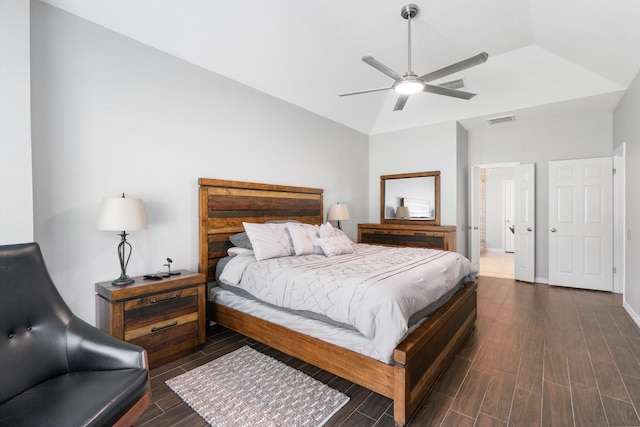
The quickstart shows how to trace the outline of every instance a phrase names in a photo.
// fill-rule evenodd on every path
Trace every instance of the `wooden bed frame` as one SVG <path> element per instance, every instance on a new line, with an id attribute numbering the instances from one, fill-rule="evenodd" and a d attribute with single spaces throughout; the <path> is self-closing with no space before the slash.
<path id="1" fill-rule="evenodd" d="M 221 325 L 387 397 L 394 401 L 394 421 L 401 426 L 408 423 L 448 363 L 473 327 L 476 319 L 476 283 L 466 286 L 410 335 L 398 345 L 393 354 L 394 364 L 387 364 L 289 329 L 209 301 L 207 308 L 208 317 Z M 215 281 L 215 266 L 231 245 L 228 236 L 244 231 L 242 221 L 260 223 L 273 220 L 292 219 L 311 224 L 323 223 L 323 197 L 321 189 L 199 178 L 200 225 L 199 240 L 200 255 L 199 270 L 207 276 L 207 282 Z"/>

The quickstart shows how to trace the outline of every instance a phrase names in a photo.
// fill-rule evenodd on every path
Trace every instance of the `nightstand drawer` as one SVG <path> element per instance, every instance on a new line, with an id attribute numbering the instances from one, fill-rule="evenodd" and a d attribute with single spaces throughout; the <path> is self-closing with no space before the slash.
<path id="1" fill-rule="evenodd" d="M 127 340 L 127 334 L 132 331 L 152 325 L 163 323 L 165 324 L 170 323 L 165 321 L 198 312 L 198 290 L 195 286 L 190 288 L 180 289 L 162 293 L 154 294 L 124 302 L 124 322 L 125 340 Z"/>
<path id="2" fill-rule="evenodd" d="M 133 329 L 127 330 L 125 327 L 125 341 L 131 341 L 146 335 L 152 335 L 159 334 L 172 328 L 192 322 L 197 322 L 198 318 L 197 310 L 193 312 L 177 317 Z"/>
<path id="3" fill-rule="evenodd" d="M 127 341 L 140 346 L 147 350 L 150 365 L 154 367 L 175 359 L 175 355 L 191 351 L 200 345 L 199 338 L 199 328 L 197 320 L 185 323 L 171 326 L 173 322 L 169 322 L 169 327 L 132 339 Z"/>

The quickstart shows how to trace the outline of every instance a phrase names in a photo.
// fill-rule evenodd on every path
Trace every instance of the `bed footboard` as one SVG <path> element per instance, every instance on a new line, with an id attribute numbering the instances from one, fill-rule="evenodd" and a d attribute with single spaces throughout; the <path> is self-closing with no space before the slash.
<path id="1" fill-rule="evenodd" d="M 477 283 L 468 285 L 456 294 L 453 298 L 433 315 L 421 327 L 408 337 L 394 349 L 395 373 L 394 421 L 400 425 L 405 425 L 417 410 L 441 374 L 452 359 L 473 328 L 477 315 L 477 300 L 476 295 Z"/>
<path id="2" fill-rule="evenodd" d="M 209 302 L 208 317 L 221 325 L 357 384 L 393 400 L 394 404 L 394 419 L 397 425 L 405 425 L 412 417 L 442 372 L 472 329 L 477 315 L 476 304 L 476 292 L 477 284 L 473 283 L 466 286 L 457 293 L 442 307 L 399 345 L 394 352 L 394 365 L 390 365 L 309 336 L 218 304 Z"/>

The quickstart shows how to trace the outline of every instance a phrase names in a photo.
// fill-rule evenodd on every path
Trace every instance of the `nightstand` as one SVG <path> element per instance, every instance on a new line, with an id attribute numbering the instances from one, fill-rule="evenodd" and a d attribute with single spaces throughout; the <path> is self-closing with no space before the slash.
<path id="1" fill-rule="evenodd" d="M 205 319 L 206 315 L 206 294 L 205 278 L 203 274 L 179 270 L 180 274 L 157 280 L 146 280 L 142 277 L 135 277 L 135 283 L 124 286 L 114 286 L 108 281 L 95 284 L 96 298 L 96 319 L 97 327 L 113 336 L 140 346 L 147 350 L 150 367 L 153 368 L 193 352 L 205 343 L 206 339 Z"/>

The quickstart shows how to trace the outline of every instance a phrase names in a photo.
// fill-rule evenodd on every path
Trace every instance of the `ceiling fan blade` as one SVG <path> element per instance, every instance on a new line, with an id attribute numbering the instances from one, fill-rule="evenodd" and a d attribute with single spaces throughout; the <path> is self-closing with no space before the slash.
<path id="1" fill-rule="evenodd" d="M 403 77 L 398 73 L 385 65 L 376 60 L 373 56 L 369 55 L 362 56 L 362 61 L 368 64 L 390 77 L 396 81 L 402 81 Z"/>
<path id="2" fill-rule="evenodd" d="M 467 100 L 473 98 L 476 94 L 468 92 L 437 86 L 431 85 L 426 84 L 423 91 L 426 92 L 448 96 Z"/>
<path id="3" fill-rule="evenodd" d="M 485 51 L 479 54 L 448 66 L 424 75 L 419 78 L 426 82 L 432 81 L 451 74 L 458 72 L 483 63 L 488 59 L 488 55 Z"/>
<path id="4" fill-rule="evenodd" d="M 404 95 L 399 95 L 399 96 L 394 107 L 393 111 L 399 111 L 403 109 L 409 97 L 408 93 Z"/>
<path id="5" fill-rule="evenodd" d="M 346 93 L 340 94 L 337 95 L 339 96 L 348 96 L 360 94 L 370 93 L 379 91 L 388 90 L 393 88 L 393 86 L 389 87 L 387 87 L 371 89 Z"/>

